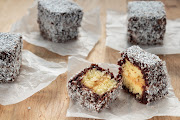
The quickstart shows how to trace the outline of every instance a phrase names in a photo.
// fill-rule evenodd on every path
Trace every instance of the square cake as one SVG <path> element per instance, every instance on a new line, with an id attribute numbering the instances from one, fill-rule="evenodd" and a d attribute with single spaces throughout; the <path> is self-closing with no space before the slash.
<path id="1" fill-rule="evenodd" d="M 162 2 L 158 1 L 135 1 L 133 2 L 129 2 L 128 5 L 128 33 L 127 31 L 128 40 L 131 44 L 148 45 L 162 45 L 166 28 L 166 14 L 165 10 L 164 5 Z"/>
<path id="2" fill-rule="evenodd" d="M 80 28 L 83 15 L 83 11 L 82 10 L 76 3 L 66 0 L 39 0 L 38 3 L 38 21 L 41 34 L 44 38 L 49 40 L 55 42 L 63 43 L 73 39 L 76 39 L 78 35 L 78 28 L 79 26 Z"/>
<path id="3" fill-rule="evenodd" d="M 23 43 L 21 35 L 17 34 L 9 33 L 0 33 L 0 47 L 1 45 L 0 52 L 0 83 L 5 82 L 10 82 L 14 81 L 17 77 L 19 73 L 22 59 L 22 47 Z"/>
<path id="4" fill-rule="evenodd" d="M 104 108 L 108 108 L 110 103 L 114 101 L 117 97 L 121 87 L 121 82 L 115 79 L 113 73 L 112 73 L 108 70 L 106 70 L 102 68 L 95 64 L 92 64 L 90 67 L 85 69 L 73 77 L 69 80 L 68 85 L 69 96 L 83 108 L 85 108 L 89 110 L 90 111 L 94 111 L 99 112 Z"/>
<path id="5" fill-rule="evenodd" d="M 122 88 L 134 95 L 136 99 L 145 104 L 152 102 L 163 97 L 168 94 L 168 75 L 166 67 L 165 62 L 160 59 L 159 57 L 153 54 L 147 52 L 142 49 L 138 46 L 131 46 L 125 51 L 121 53 L 121 58 L 118 62 L 119 67 L 120 65 L 119 72 L 117 79 L 122 79 Z"/>

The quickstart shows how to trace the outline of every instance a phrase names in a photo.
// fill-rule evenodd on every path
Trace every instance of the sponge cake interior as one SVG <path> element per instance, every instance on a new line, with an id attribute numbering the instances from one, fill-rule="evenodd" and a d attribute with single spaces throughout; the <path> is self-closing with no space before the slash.
<path id="1" fill-rule="evenodd" d="M 83 85 L 84 85 L 90 89 L 94 91 L 92 92 L 94 92 L 99 95 L 103 95 L 105 93 L 109 91 L 113 88 L 116 87 L 117 83 L 114 79 L 111 79 L 111 76 L 104 71 L 100 71 L 95 68 L 94 68 L 90 70 L 88 70 L 88 71 L 83 77 L 82 81 L 81 81 Z"/>
<path id="2" fill-rule="evenodd" d="M 140 69 L 136 66 L 135 66 L 126 59 L 126 61 L 122 68 L 122 72 L 123 70 L 122 74 L 123 78 L 122 76 L 123 80 L 123 86 L 125 86 L 128 90 L 129 88 L 129 92 L 133 92 L 131 93 L 136 94 L 136 97 L 141 98 L 144 90 L 143 87 L 144 85 L 145 87 L 145 80 L 143 78 L 143 74 L 142 74 Z"/>

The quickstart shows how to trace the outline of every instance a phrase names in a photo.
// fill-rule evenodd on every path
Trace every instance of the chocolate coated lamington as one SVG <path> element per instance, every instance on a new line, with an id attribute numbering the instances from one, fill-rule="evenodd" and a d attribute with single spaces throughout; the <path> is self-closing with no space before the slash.
<path id="1" fill-rule="evenodd" d="M 21 35 L 17 34 L 9 33 L 0 33 L 0 44 L 1 48 L 0 49 L 0 83 L 5 82 L 10 82 L 14 81 L 17 77 L 20 71 L 20 69 L 22 58 L 22 47 L 23 43 Z"/>
<path id="2" fill-rule="evenodd" d="M 128 48 L 128 49 L 121 53 L 121 58 L 118 63 L 119 67 L 120 65 L 118 78 L 123 80 L 122 81 L 122 85 L 124 89 L 134 95 L 138 101 L 139 100 L 142 103 L 146 104 L 161 98 L 168 94 L 168 81 L 169 79 L 166 67 L 165 62 L 163 61 L 157 56 L 153 54 L 147 52 L 143 50 L 138 46 L 133 46 Z"/>
<path id="3" fill-rule="evenodd" d="M 68 88 L 69 96 L 83 108 L 85 108 L 89 110 L 89 111 L 93 111 L 100 112 L 102 109 L 110 107 L 109 106 L 109 104 L 113 102 L 117 97 L 119 93 L 121 86 L 121 81 L 116 80 L 114 77 L 113 73 L 112 73 L 108 70 L 106 70 L 102 68 L 95 64 L 93 64 L 88 68 L 86 68 L 82 71 L 70 79 L 68 83 Z"/>
<path id="4" fill-rule="evenodd" d="M 76 3 L 66 0 L 39 0 L 38 3 L 38 21 L 41 34 L 44 38 L 54 42 L 59 42 L 61 43 L 66 42 L 70 40 L 75 39 L 78 37 L 78 28 L 79 26 L 80 28 L 83 15 L 83 11 L 82 10 Z"/>
<path id="5" fill-rule="evenodd" d="M 128 32 L 127 37 L 128 35 L 128 41 L 133 44 L 146 45 L 159 45 L 163 44 L 163 41 L 166 28 L 166 14 L 165 10 L 164 5 L 162 2 L 158 1 L 136 1 L 132 2 L 129 2 L 128 5 Z"/>

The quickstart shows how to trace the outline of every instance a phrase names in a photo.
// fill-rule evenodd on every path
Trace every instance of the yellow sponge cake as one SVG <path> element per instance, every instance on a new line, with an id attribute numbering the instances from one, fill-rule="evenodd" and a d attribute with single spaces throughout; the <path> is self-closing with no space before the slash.
<path id="1" fill-rule="evenodd" d="M 94 69 L 88 71 L 84 76 L 83 74 L 83 78 L 81 82 L 83 84 L 94 92 L 99 95 L 102 95 L 107 92 L 111 90 L 116 87 L 117 83 L 117 81 L 115 81 L 113 77 L 111 80 L 111 75 L 107 74 L 104 72 L 100 71 L 95 68 L 92 68 Z"/>
<path id="2" fill-rule="evenodd" d="M 135 66 L 127 60 L 124 61 L 126 61 L 124 65 L 122 66 L 123 70 L 122 74 L 123 78 L 123 85 L 127 87 L 131 93 L 132 92 L 133 94 L 137 94 L 139 98 L 142 96 L 143 92 L 144 91 L 143 86 L 145 86 L 145 82 L 143 78 L 143 74 L 142 74 L 140 69 L 139 68 Z"/>

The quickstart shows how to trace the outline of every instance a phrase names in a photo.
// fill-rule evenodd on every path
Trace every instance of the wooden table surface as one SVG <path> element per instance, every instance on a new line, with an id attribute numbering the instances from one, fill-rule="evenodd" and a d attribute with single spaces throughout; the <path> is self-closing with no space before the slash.
<path id="1" fill-rule="evenodd" d="M 0 120 L 60 120 L 87 120 L 84 118 L 66 118 L 66 113 L 69 103 L 69 98 L 67 93 L 66 84 L 66 73 L 61 75 L 47 87 L 38 92 L 32 96 L 21 102 L 13 105 L 9 105 L 5 106 L 0 105 Z M 106 9 L 112 9 L 119 10 L 123 13 L 125 13 L 128 0 L 74 0 L 77 2 L 82 6 L 83 6 L 85 11 L 97 6 L 101 6 L 102 35 L 97 44 L 90 53 L 86 60 L 93 62 L 105 62 L 117 64 L 117 60 L 120 56 L 118 51 L 105 47 L 106 31 L 105 27 L 106 19 Z M 25 15 L 29 7 L 33 2 L 35 0 L 0 0 L 0 32 L 8 32 L 10 29 L 12 24 L 18 20 L 24 15 Z M 180 76 L 179 72 L 180 68 L 180 53 L 175 55 L 171 55 L 161 56 L 159 57 L 166 61 L 168 70 L 172 81 L 172 85 L 174 89 L 176 96 L 180 99 Z M 44 48 L 35 46 L 24 41 L 24 48 L 45 59 L 51 61 L 59 62 L 60 61 L 67 61 L 67 57 L 64 57 L 49 51 Z M 173 19 L 180 18 L 180 0 L 162 0 L 165 5 L 168 19 Z M 180 117 L 160 116 L 162 117 L 153 117 L 152 120 L 180 120 Z M 32 107 L 29 111 L 28 107 Z"/>

